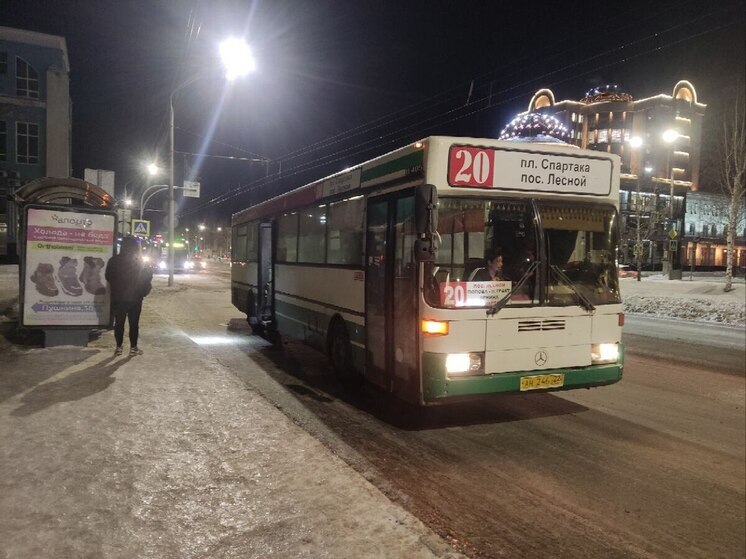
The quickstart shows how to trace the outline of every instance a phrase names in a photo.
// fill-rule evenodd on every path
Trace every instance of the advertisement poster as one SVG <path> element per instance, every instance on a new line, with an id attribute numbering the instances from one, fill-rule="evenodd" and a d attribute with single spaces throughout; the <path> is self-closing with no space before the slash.
<path id="1" fill-rule="evenodd" d="M 110 302 L 104 274 L 106 264 L 113 254 L 115 219 L 113 214 L 67 208 L 40 208 L 30 207 L 26 209 L 25 232 L 25 254 L 23 304 L 22 322 L 24 326 L 59 326 L 63 327 L 98 326 L 108 326 L 110 322 Z"/>

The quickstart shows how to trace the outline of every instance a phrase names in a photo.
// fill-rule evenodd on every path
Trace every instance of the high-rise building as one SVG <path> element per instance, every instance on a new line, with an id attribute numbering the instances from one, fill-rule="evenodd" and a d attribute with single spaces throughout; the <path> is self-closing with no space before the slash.
<path id="1" fill-rule="evenodd" d="M 69 65 L 66 40 L 62 37 L 0 26 L 0 257 L 15 253 L 16 233 L 15 216 L 7 199 L 20 186 L 34 179 L 46 176 L 68 178 L 71 174 L 71 104 L 69 92 Z"/>
<path id="2" fill-rule="evenodd" d="M 650 237 L 644 260 L 651 267 L 661 266 L 661 261 L 680 266 L 679 243 L 683 230 L 686 193 L 699 189 L 702 126 L 706 105 L 698 100 L 696 90 L 690 82 L 681 80 L 675 85 L 671 93 L 636 99 L 617 85 L 610 84 L 594 88 L 579 100 L 556 100 L 551 89 L 542 89 L 536 92 L 530 101 L 527 112 L 552 115 L 569 130 L 568 142 L 583 148 L 615 153 L 621 157 L 621 178 L 620 205 L 623 230 L 627 237 L 626 249 L 620 256 L 623 261 L 631 261 L 631 229 L 642 226 L 637 223 L 638 207 L 645 207 L 643 219 L 649 219 L 655 213 L 660 224 Z"/>

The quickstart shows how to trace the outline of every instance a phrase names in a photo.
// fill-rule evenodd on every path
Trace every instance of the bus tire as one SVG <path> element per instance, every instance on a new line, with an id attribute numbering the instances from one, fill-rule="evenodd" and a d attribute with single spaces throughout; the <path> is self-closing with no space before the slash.
<path id="1" fill-rule="evenodd" d="M 332 367 L 336 375 L 341 378 L 351 378 L 354 373 L 353 368 L 352 349 L 348 332 L 343 320 L 338 319 L 333 321 L 332 325 L 329 332 L 329 356 Z"/>

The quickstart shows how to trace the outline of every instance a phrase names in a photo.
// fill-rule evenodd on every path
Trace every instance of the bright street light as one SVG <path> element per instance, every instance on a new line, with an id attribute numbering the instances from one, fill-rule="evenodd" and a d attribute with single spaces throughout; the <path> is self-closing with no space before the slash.
<path id="1" fill-rule="evenodd" d="M 677 131 L 672 129 L 668 129 L 662 134 L 662 138 L 665 142 L 670 144 L 678 139 L 679 135 Z"/>
<path id="2" fill-rule="evenodd" d="M 203 231 L 205 229 L 205 225 L 203 224 L 199 224 L 199 226 L 198 226 L 200 231 Z"/>
<path id="3" fill-rule="evenodd" d="M 153 176 L 158 174 L 160 170 L 158 166 L 154 163 L 149 163 L 146 168 L 149 174 L 149 175 Z"/>
<path id="4" fill-rule="evenodd" d="M 128 198 L 123 202 L 125 202 L 125 206 L 130 207 L 132 204 L 132 200 Z"/>
<path id="5" fill-rule="evenodd" d="M 238 77 L 244 76 L 255 69 L 255 63 L 249 47 L 243 39 L 230 38 L 225 40 L 220 44 L 219 49 L 221 58 L 226 70 L 226 79 L 230 81 Z"/>
<path id="6" fill-rule="evenodd" d="M 628 142 L 632 148 L 638 148 L 642 146 L 643 144 L 643 140 L 641 137 L 637 136 L 632 136 L 634 137 L 629 138 Z"/>
<path id="7" fill-rule="evenodd" d="M 174 268 L 175 252 L 173 247 L 174 239 L 175 206 L 174 199 L 174 128 L 174 96 L 178 91 L 197 80 L 201 76 L 195 75 L 182 82 L 171 91 L 169 98 L 169 175 L 168 218 L 168 237 L 169 241 L 168 262 L 168 286 L 174 286 Z M 226 68 L 226 79 L 231 80 L 247 74 L 255 68 L 255 62 L 248 46 L 243 40 L 231 38 L 220 44 L 220 53 L 223 63 Z"/>

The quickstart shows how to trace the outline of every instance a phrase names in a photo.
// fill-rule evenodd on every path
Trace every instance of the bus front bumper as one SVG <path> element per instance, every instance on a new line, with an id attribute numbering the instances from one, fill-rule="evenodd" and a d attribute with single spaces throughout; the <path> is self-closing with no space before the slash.
<path id="1" fill-rule="evenodd" d="M 503 393 L 520 393 L 558 391 L 607 385 L 618 382 L 623 377 L 623 349 L 620 343 L 620 357 L 616 363 L 590 366 L 581 368 L 567 368 L 467 376 L 449 377 L 445 368 L 445 354 L 424 353 L 422 361 L 423 375 L 423 398 L 426 403 L 442 402 L 452 398 L 484 394 Z"/>

